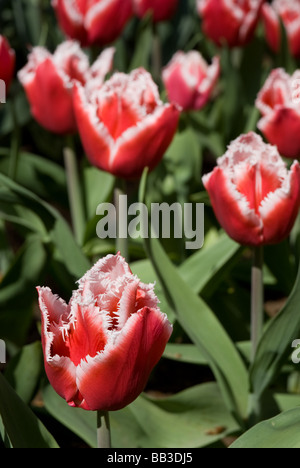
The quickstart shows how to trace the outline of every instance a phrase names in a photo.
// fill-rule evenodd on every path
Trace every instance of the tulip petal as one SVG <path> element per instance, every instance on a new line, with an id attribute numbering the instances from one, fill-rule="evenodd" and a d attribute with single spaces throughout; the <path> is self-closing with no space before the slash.
<path id="1" fill-rule="evenodd" d="M 69 38 L 76 39 L 80 42 L 83 46 L 88 45 L 87 40 L 87 35 L 86 31 L 84 27 L 84 19 L 83 12 L 79 8 L 79 3 L 75 0 L 52 0 L 52 5 L 55 11 L 60 25 L 62 29 Z"/>
<path id="2" fill-rule="evenodd" d="M 219 222 L 224 228 L 230 237 L 239 243 L 247 245 L 259 245 L 263 239 L 263 226 L 261 221 L 255 212 L 255 210 L 250 208 L 247 198 L 238 191 L 228 175 L 218 166 L 214 171 L 203 178 L 203 182 L 209 194 L 215 214 Z"/>
<path id="3" fill-rule="evenodd" d="M 289 235 L 298 214 L 300 205 L 300 168 L 299 163 L 295 161 L 292 166 L 290 171 L 283 183 L 282 187 L 273 192 L 270 193 L 262 203 L 260 210 L 260 214 L 262 218 L 264 226 L 264 235 L 265 243 L 272 244 L 280 242 Z"/>
<path id="4" fill-rule="evenodd" d="M 109 163 L 111 147 L 113 144 L 113 140 L 106 128 L 99 120 L 96 114 L 96 108 L 87 101 L 85 94 L 84 88 L 79 86 L 74 86 L 74 107 L 78 128 L 80 133 L 83 146 L 88 157 L 91 163 L 102 170 L 109 171 L 110 161 Z"/>
<path id="5" fill-rule="evenodd" d="M 180 113 L 176 105 L 168 105 L 159 106 L 155 112 L 147 116 L 134 127 L 130 128 L 122 134 L 122 136 L 117 140 L 109 161 L 109 169 L 114 175 L 126 178 L 132 179 L 140 177 L 145 167 L 149 167 L 151 171 L 157 166 L 174 137 L 178 124 Z"/>
<path id="6" fill-rule="evenodd" d="M 138 313 L 131 316 L 122 331 L 114 337 L 114 341 L 108 344 L 104 351 L 93 358 L 88 358 L 77 367 L 77 384 L 80 392 L 84 399 L 86 409 L 108 411 L 118 410 L 131 403 L 144 389 L 152 369 L 157 363 L 163 352 L 172 332 L 172 328 L 167 319 L 159 310 L 146 308 Z"/>
<path id="7" fill-rule="evenodd" d="M 300 135 L 300 113 L 291 108 L 285 107 L 281 107 L 274 111 L 273 113 L 262 118 L 257 125 L 268 141 L 277 147 L 282 156 L 289 158 L 298 158 L 300 155 L 300 140 L 294 136 Z"/>

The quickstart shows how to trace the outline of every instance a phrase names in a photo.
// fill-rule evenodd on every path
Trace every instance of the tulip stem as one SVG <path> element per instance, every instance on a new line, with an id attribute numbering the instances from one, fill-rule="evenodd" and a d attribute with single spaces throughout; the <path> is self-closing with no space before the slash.
<path id="1" fill-rule="evenodd" d="M 10 102 L 11 108 L 11 114 L 13 123 L 13 127 L 11 144 L 10 157 L 9 172 L 9 176 L 12 180 L 16 180 L 18 169 L 19 156 L 20 146 L 20 130 L 18 122 L 17 113 L 15 107 L 14 97 L 12 97 Z"/>
<path id="2" fill-rule="evenodd" d="M 72 222 L 75 237 L 78 244 L 81 245 L 83 241 L 84 232 L 85 226 L 85 213 L 83 199 L 80 182 L 78 169 L 76 156 L 74 148 L 71 142 L 68 139 L 68 143 L 64 150 L 64 159 L 66 172 L 69 198 Z"/>
<path id="3" fill-rule="evenodd" d="M 126 261 L 129 261 L 128 236 L 128 225 L 127 208 L 123 207 L 121 200 L 121 196 L 127 195 L 127 189 L 125 181 L 119 180 L 121 181 L 117 181 L 114 194 L 115 204 L 117 219 L 117 229 L 116 248 L 117 254 L 119 251 Z"/>
<path id="4" fill-rule="evenodd" d="M 263 332 L 264 316 L 264 303 L 263 280 L 263 246 L 253 248 L 252 284 L 251 299 L 251 327 L 252 357 L 252 362 L 254 361 L 257 350 L 257 348 Z"/>
<path id="5" fill-rule="evenodd" d="M 105 449 L 111 448 L 111 437 L 110 426 L 109 413 L 107 412 L 98 411 L 97 414 L 97 447 L 100 448 L 107 448 Z"/>

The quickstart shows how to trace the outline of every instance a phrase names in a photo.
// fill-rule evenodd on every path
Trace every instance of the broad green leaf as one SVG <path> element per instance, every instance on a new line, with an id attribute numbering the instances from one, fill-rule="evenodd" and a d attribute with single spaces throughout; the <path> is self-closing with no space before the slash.
<path id="1" fill-rule="evenodd" d="M 45 248 L 38 237 L 34 236 L 30 236 L 15 257 L 14 261 L 4 277 L 0 285 L 0 337 L 11 340 L 12 342 L 22 344 L 26 336 L 27 331 L 32 319 L 32 306 L 37 294 L 35 289 L 39 284 L 46 265 L 47 255 Z"/>
<path id="2" fill-rule="evenodd" d="M 7 382 L 0 372 L 0 414 L 4 426 L 13 448 L 59 448 L 56 442 L 38 418 L 34 414 L 31 410 L 21 399 Z"/>
<path id="3" fill-rule="evenodd" d="M 211 293 L 216 290 L 220 282 L 230 267 L 234 266 L 242 251 L 242 248 L 236 243 L 229 238 L 226 234 L 222 234 L 217 241 L 206 249 L 199 250 L 180 266 L 179 272 L 186 283 L 198 294 L 205 289 L 206 294 Z"/>
<path id="4" fill-rule="evenodd" d="M 300 448 L 300 408 L 298 407 L 283 413 L 276 417 L 258 424 L 238 439 L 230 448 Z"/>
<path id="5" fill-rule="evenodd" d="M 24 346 L 18 354 L 10 361 L 5 370 L 5 377 L 25 403 L 29 404 L 34 396 L 34 393 L 37 387 L 39 380 L 43 364 L 41 342 L 36 342 L 31 344 Z"/>
<path id="6" fill-rule="evenodd" d="M 88 218 L 89 219 L 93 218 L 96 214 L 96 210 L 99 204 L 107 202 L 110 198 L 113 191 L 114 186 L 115 182 L 115 178 L 111 175 L 96 168 L 92 167 L 87 167 L 84 171 L 84 176 L 85 194 L 87 210 Z"/>
<path id="7" fill-rule="evenodd" d="M 260 397 L 263 393 L 274 381 L 280 372 L 282 366 L 287 360 L 292 351 L 292 345 L 293 341 L 300 338 L 300 316 L 299 312 L 300 294 L 300 268 L 298 274 L 294 288 L 286 304 L 281 311 L 275 318 L 271 320 L 260 342 L 252 368 L 250 375 L 252 390 L 257 397 Z"/>
<path id="8" fill-rule="evenodd" d="M 186 448 L 203 447 L 209 445 L 239 429 L 237 424 L 229 413 L 225 405 L 220 392 L 216 383 L 209 383 L 193 387 L 171 397 L 156 399 L 143 395 L 130 405 L 129 408 L 146 433 L 153 448 Z"/>
<path id="9" fill-rule="evenodd" d="M 248 374 L 245 366 L 234 344 L 216 317 L 204 301 L 198 297 L 186 282 L 182 278 L 168 257 L 157 239 L 146 239 L 145 244 L 147 252 L 162 286 L 169 304 L 173 309 L 178 320 L 191 339 L 207 359 L 216 377 L 227 405 L 231 412 L 241 421 L 246 414 L 248 395 Z M 145 174 L 141 183 L 140 200 L 144 200 L 146 184 Z"/>
<path id="10" fill-rule="evenodd" d="M 47 410 L 53 417 L 83 440 L 92 448 L 96 448 L 96 422 L 97 420 L 95 412 L 89 412 L 81 409 L 69 407 L 65 401 L 60 397 L 56 393 L 49 384 L 43 390 L 43 399 Z M 136 448 L 142 446 L 142 441 L 145 437 L 145 433 L 135 419 L 127 407 L 124 410 L 110 413 L 110 417 L 112 437 L 112 445 L 116 448 Z"/>

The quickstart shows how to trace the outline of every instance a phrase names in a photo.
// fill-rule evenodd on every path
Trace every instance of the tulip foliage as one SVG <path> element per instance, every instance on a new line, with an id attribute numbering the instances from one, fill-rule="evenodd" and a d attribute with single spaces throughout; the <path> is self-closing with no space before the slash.
<path id="1" fill-rule="evenodd" d="M 52 0 L 3 2 L 0 13 L 0 448 L 62 448 L 91 447 L 176 449 L 191 448 L 299 447 L 300 303 L 300 0 Z"/>

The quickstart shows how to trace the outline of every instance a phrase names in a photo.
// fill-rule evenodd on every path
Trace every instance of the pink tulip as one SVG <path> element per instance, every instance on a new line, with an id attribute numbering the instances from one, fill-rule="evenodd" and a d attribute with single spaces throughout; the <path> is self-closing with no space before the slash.
<path id="1" fill-rule="evenodd" d="M 160 99 L 158 89 L 150 74 L 143 69 L 138 69 L 127 75 L 123 73 L 117 73 L 101 87 L 96 85 L 88 89 L 78 85 L 74 93 L 74 104 L 80 136 L 88 158 L 92 164 L 101 169 L 123 178 L 132 179 L 140 177 L 145 167 L 152 169 L 159 163 L 176 133 L 180 112 L 174 104 L 164 104 Z"/>
<path id="2" fill-rule="evenodd" d="M 7 92 L 9 88 L 14 75 L 15 69 L 15 52 L 10 46 L 6 38 L 0 35 L 0 79 L 4 81 L 6 86 Z"/>
<path id="3" fill-rule="evenodd" d="M 54 8 L 60 25 L 67 37 L 78 40 L 82 46 L 98 45 L 103 46 L 112 42 L 118 38 L 129 20 L 133 14 L 132 0 L 52 0 L 52 5 Z"/>
<path id="4" fill-rule="evenodd" d="M 174 14 L 178 6 L 178 0 L 133 0 L 133 3 L 136 14 L 141 18 L 142 18 L 148 13 L 152 12 L 154 22 L 166 21 L 170 19 Z"/>
<path id="5" fill-rule="evenodd" d="M 283 69 L 274 69 L 271 73 L 259 94 L 256 101 L 256 106 L 260 111 L 262 115 L 262 119 L 258 122 L 258 127 L 270 143 L 277 146 L 280 153 L 284 156 L 290 158 L 296 158 L 300 157 L 300 142 L 299 138 L 300 128 L 300 101 L 296 91 L 300 89 L 300 71 L 296 71 L 292 76 L 288 75 Z"/>
<path id="6" fill-rule="evenodd" d="M 163 79 L 168 95 L 170 101 L 175 103 L 185 111 L 192 110 L 198 110 L 204 107 L 210 98 L 220 74 L 220 61 L 218 57 L 213 59 L 212 65 L 208 66 L 200 53 L 196 51 L 191 51 L 187 53 L 181 52 L 177 52 L 167 67 L 163 71 Z"/>
<path id="7" fill-rule="evenodd" d="M 259 20 L 261 7 L 265 0 L 197 0 L 198 11 L 202 21 L 202 26 L 204 34 L 221 47 L 225 43 L 230 47 L 243 46 L 247 44 L 253 37 Z"/>
<path id="8" fill-rule="evenodd" d="M 79 282 L 79 288 L 73 295 L 69 305 L 53 294 L 49 288 L 38 288 L 40 309 L 42 316 L 42 339 L 45 367 L 50 383 L 59 395 L 67 401 L 70 406 L 91 410 L 111 411 L 120 409 L 133 402 L 144 389 L 151 372 L 161 357 L 172 332 L 172 328 L 166 316 L 159 311 L 157 298 L 154 293 L 153 286 L 142 284 L 137 277 L 133 275 L 128 265 L 120 255 L 106 257 L 99 261 Z"/>
<path id="9" fill-rule="evenodd" d="M 263 6 L 262 13 L 263 20 L 265 27 L 267 41 L 274 52 L 279 52 L 281 43 L 281 31 L 280 18 L 285 26 L 291 53 L 296 57 L 300 57 L 300 0 L 273 0 L 272 4 L 267 3 Z"/>
<path id="10" fill-rule="evenodd" d="M 299 163 L 295 161 L 289 172 L 275 147 L 264 143 L 261 137 L 253 133 L 241 136 L 236 140 L 232 142 L 224 156 L 218 159 L 218 165 L 212 172 L 203 178 L 203 182 L 209 194 L 215 214 L 220 224 L 231 238 L 242 245 L 256 246 L 279 243 L 289 235 L 299 211 L 300 205 L 300 168 Z"/>
<path id="11" fill-rule="evenodd" d="M 73 133 L 77 131 L 77 126 L 73 108 L 73 89 L 75 81 L 83 84 L 90 82 L 96 79 L 98 83 L 103 83 L 106 74 L 111 70 L 113 61 L 114 49 L 112 48 L 105 50 L 91 68 L 86 54 L 82 51 L 77 43 L 72 41 L 68 41 L 61 44 L 53 55 L 49 53 L 46 49 L 39 47 L 34 48 L 29 56 L 28 64 L 19 72 L 18 76 L 20 81 L 25 89 L 31 107 L 31 111 L 34 117 L 41 126 L 54 133 L 63 134 Z"/>

